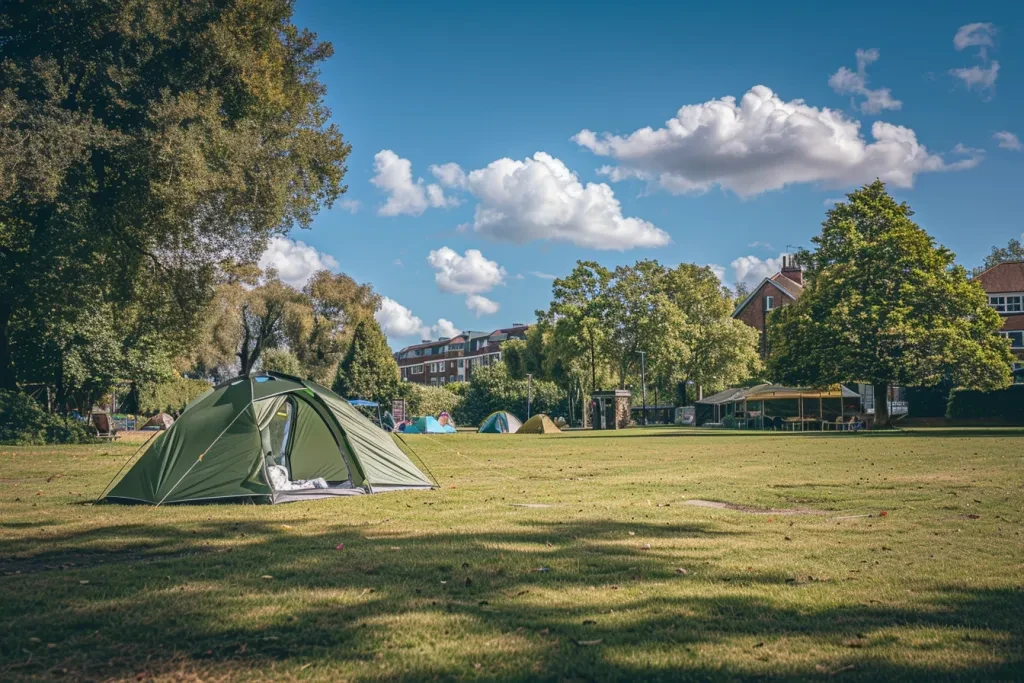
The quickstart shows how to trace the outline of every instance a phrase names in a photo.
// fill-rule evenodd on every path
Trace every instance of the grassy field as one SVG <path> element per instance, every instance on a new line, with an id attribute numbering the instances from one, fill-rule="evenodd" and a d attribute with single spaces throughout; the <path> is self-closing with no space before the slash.
<path id="1" fill-rule="evenodd" d="M 650 428 L 607 435 L 588 433 L 541 436 L 475 435 L 407 438 L 442 484 L 440 489 L 276 506 L 127 507 L 89 504 L 135 448 L 133 444 L 51 448 L 0 448 L 0 680 L 65 678 L 84 679 L 449 680 L 651 680 L 765 678 L 843 679 L 1024 679 L 1024 431 L 926 431 L 897 434 L 773 435 Z"/>

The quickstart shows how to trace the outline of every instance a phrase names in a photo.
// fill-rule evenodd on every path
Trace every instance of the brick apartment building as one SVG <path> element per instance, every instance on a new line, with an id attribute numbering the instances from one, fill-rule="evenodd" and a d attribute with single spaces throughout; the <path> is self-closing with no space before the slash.
<path id="1" fill-rule="evenodd" d="M 512 327 L 495 330 L 491 332 L 467 331 L 450 338 L 442 337 L 435 341 L 425 340 L 421 343 L 403 348 L 394 354 L 401 373 L 401 379 L 426 385 L 439 386 L 458 381 L 470 381 L 473 370 L 481 366 L 487 366 L 501 360 L 501 344 L 510 339 L 525 339 L 529 325 L 514 323 Z"/>
<path id="2" fill-rule="evenodd" d="M 989 305 L 1003 317 L 1003 329 L 998 333 L 1011 341 L 1011 348 L 1016 360 L 1013 366 L 1015 383 L 1024 383 L 1024 261 L 1001 263 L 979 274 L 976 279 L 987 293 Z"/>
<path id="3" fill-rule="evenodd" d="M 803 271 L 793 256 L 783 256 L 782 271 L 762 280 L 738 306 L 731 316 L 742 321 L 760 332 L 759 348 L 762 358 L 766 358 L 768 354 L 767 338 L 765 333 L 767 314 L 773 310 L 789 304 L 798 299 L 803 290 Z"/>

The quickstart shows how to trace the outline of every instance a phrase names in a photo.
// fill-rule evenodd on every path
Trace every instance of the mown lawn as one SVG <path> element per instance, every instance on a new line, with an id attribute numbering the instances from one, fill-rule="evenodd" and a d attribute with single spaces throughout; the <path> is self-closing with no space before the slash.
<path id="1" fill-rule="evenodd" d="M 407 438 L 442 484 L 442 489 L 275 506 L 127 507 L 89 504 L 135 448 L 133 444 L 53 448 L 0 448 L 0 678 L 355 680 L 651 680 L 765 678 L 839 679 L 1024 679 L 1024 431 L 931 431 L 886 435 L 767 435 L 650 428 L 606 435 L 585 433 L 544 436 L 461 435 Z M 733 503 L 739 510 L 692 505 L 693 499 Z"/>

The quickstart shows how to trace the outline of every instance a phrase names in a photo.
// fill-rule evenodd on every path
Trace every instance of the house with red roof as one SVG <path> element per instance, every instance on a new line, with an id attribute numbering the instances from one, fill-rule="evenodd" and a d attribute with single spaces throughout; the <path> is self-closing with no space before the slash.
<path id="1" fill-rule="evenodd" d="M 1015 383 L 1024 383 L 1024 261 L 1018 261 L 998 264 L 984 271 L 975 278 L 987 293 L 989 306 L 999 313 L 1003 320 L 1003 327 L 998 333 L 1010 341 L 1011 349 L 1016 359 L 1013 366 Z"/>

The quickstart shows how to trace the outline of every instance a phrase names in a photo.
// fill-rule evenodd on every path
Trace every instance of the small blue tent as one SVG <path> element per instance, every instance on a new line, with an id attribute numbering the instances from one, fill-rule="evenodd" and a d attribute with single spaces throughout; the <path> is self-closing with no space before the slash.
<path id="1" fill-rule="evenodd" d="M 448 433 L 433 416 L 420 417 L 416 420 L 408 427 L 404 431 L 405 433 L 416 434 L 414 433 L 433 434 L 443 434 Z M 452 428 L 452 432 L 456 431 Z"/>

